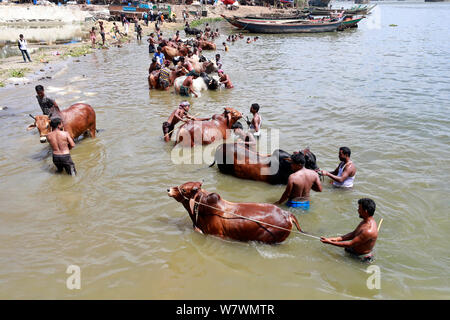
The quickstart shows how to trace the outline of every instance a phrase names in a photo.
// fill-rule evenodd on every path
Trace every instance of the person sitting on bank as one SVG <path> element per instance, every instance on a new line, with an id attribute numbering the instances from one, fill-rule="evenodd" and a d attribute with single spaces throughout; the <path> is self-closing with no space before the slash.
<path id="1" fill-rule="evenodd" d="M 376 207 L 375 203 L 372 199 L 366 198 L 358 199 L 358 209 L 359 217 L 363 220 L 354 231 L 343 236 L 331 238 L 321 237 L 320 240 L 323 243 L 345 248 L 345 251 L 365 262 L 372 262 L 374 257 L 372 251 L 375 245 L 377 239 L 378 233 L 377 225 L 375 220 L 373 217 Z"/>
<path id="2" fill-rule="evenodd" d="M 47 136 L 47 140 L 52 148 L 53 162 L 57 168 L 57 172 L 60 173 L 64 170 L 70 175 L 76 175 L 76 171 L 75 166 L 72 160 L 70 154 L 70 150 L 76 145 L 68 132 L 64 131 L 62 121 L 60 118 L 53 118 L 50 123 L 52 130 Z"/>
<path id="3" fill-rule="evenodd" d="M 306 161 L 303 153 L 294 153 L 291 157 L 293 164 L 291 165 L 294 173 L 289 176 L 288 182 L 285 191 L 277 202 L 273 203 L 278 205 L 282 204 L 287 200 L 286 206 L 294 208 L 299 208 L 304 210 L 308 210 L 310 206 L 309 198 L 311 189 L 317 192 L 322 192 L 322 186 L 318 174 L 313 170 L 308 169 L 304 167 Z"/>
<path id="4" fill-rule="evenodd" d="M 333 186 L 338 187 L 349 188 L 353 187 L 353 185 L 356 173 L 356 168 L 351 159 L 350 160 L 351 150 L 347 147 L 341 147 L 339 150 L 339 160 L 341 161 L 337 168 L 332 172 L 328 172 L 324 170 L 321 171 L 323 176 L 329 176 L 333 181 Z"/>

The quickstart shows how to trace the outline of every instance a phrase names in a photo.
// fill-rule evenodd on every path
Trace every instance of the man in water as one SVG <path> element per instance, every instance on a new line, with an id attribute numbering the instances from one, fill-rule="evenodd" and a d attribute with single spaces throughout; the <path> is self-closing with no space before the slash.
<path id="1" fill-rule="evenodd" d="M 43 113 L 45 115 L 49 116 L 49 118 L 51 118 L 56 115 L 59 114 L 59 107 L 54 100 L 46 96 L 44 91 L 44 87 L 41 85 L 37 85 L 35 88 L 37 95 L 36 97 Z"/>
<path id="2" fill-rule="evenodd" d="M 163 66 L 163 61 L 164 63 L 165 58 L 164 54 L 162 52 L 162 48 L 163 47 L 159 46 L 157 47 L 157 51 L 154 55 L 155 58 L 156 56 L 157 61 L 160 66 Z"/>
<path id="3" fill-rule="evenodd" d="M 233 85 L 232 83 L 229 75 L 225 74 L 223 70 L 221 68 L 218 72 L 220 83 L 224 84 L 226 89 L 230 89 L 235 87 Z"/>
<path id="4" fill-rule="evenodd" d="M 199 121 L 208 120 L 211 118 L 196 118 L 187 114 L 189 111 L 190 105 L 188 101 L 183 101 L 176 110 L 172 112 L 167 121 L 163 123 L 162 130 L 163 128 L 164 138 L 165 142 L 169 142 L 173 133 L 175 125 L 180 121 L 186 122 L 189 120 Z"/>
<path id="5" fill-rule="evenodd" d="M 339 160 L 341 161 L 337 168 L 332 172 L 328 172 L 322 169 L 322 175 L 330 177 L 333 181 L 333 186 L 338 187 L 349 188 L 353 187 L 354 180 L 356 173 L 356 168 L 351 159 L 350 160 L 351 150 L 347 147 L 341 147 L 339 150 Z"/>
<path id="6" fill-rule="evenodd" d="M 69 133 L 63 130 L 63 126 L 62 122 L 60 118 L 53 118 L 50 123 L 52 130 L 47 136 L 47 140 L 52 148 L 53 158 L 53 162 L 57 168 L 57 172 L 59 173 L 63 171 L 63 169 L 70 175 L 75 175 L 76 171 L 75 166 L 72 160 L 70 155 L 70 151 L 75 145 L 75 144 Z"/>
<path id="7" fill-rule="evenodd" d="M 169 60 L 165 60 L 164 63 L 164 67 L 161 68 L 159 77 L 159 81 L 161 88 L 163 88 L 165 90 L 169 90 L 170 82 L 170 75 L 171 71 L 169 68 L 170 62 Z"/>
<path id="8" fill-rule="evenodd" d="M 252 113 L 253 117 L 253 119 L 252 120 L 247 122 L 251 130 L 254 131 L 254 135 L 258 137 L 259 135 L 260 137 L 260 129 L 262 122 L 261 116 L 258 114 L 260 108 L 259 104 L 255 103 L 251 105 L 250 112 Z"/>
<path id="9" fill-rule="evenodd" d="M 192 93 L 197 97 L 198 97 L 198 94 L 195 92 L 193 84 L 193 80 L 197 78 L 198 78 L 198 74 L 196 72 L 194 75 L 190 75 L 186 77 L 179 89 L 179 94 L 183 96 L 189 96 L 191 92 Z"/>
<path id="10" fill-rule="evenodd" d="M 363 220 L 354 231 L 343 236 L 330 238 L 321 237 L 320 241 L 323 243 L 329 244 L 340 247 L 344 247 L 346 252 L 348 252 L 362 261 L 367 262 L 373 261 L 373 255 L 372 251 L 375 245 L 377 239 L 378 233 L 377 225 L 373 216 L 376 208 L 376 204 L 372 199 L 366 198 L 358 199 L 358 209 L 359 217 Z"/>
<path id="11" fill-rule="evenodd" d="M 256 141 L 252 133 L 250 132 L 244 132 L 242 124 L 239 122 L 237 122 L 232 125 L 231 129 L 233 129 L 235 134 L 237 137 L 237 143 L 242 143 L 244 144 L 246 148 L 256 151 Z"/>
<path id="12" fill-rule="evenodd" d="M 142 40 L 142 28 L 138 22 L 137 21 L 136 25 L 135 29 L 136 27 L 137 40 L 140 41 Z"/>
<path id="13" fill-rule="evenodd" d="M 305 168 L 305 158 L 303 153 L 295 153 L 291 158 L 293 163 L 292 166 L 294 173 L 289 176 L 288 182 L 285 191 L 279 200 L 273 204 L 281 204 L 287 200 L 289 201 L 285 204 L 289 207 L 298 208 L 308 210 L 310 206 L 309 197 L 311 188 L 312 189 L 317 192 L 322 192 L 322 186 L 318 175 L 315 171 Z"/>
<path id="14" fill-rule="evenodd" d="M 218 69 L 222 69 L 222 63 L 220 54 L 216 54 L 215 56 L 216 62 L 216 66 L 217 64 Z"/>
<path id="15" fill-rule="evenodd" d="M 156 42 L 154 38 L 154 33 L 151 33 L 148 39 L 147 40 L 148 44 L 149 42 L 149 52 L 150 54 L 155 53 L 155 44 Z"/>

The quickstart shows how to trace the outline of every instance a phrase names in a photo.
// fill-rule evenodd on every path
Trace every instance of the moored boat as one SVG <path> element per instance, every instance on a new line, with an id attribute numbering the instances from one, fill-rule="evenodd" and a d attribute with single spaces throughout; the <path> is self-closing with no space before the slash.
<path id="1" fill-rule="evenodd" d="M 307 33 L 330 32 L 336 31 L 341 24 L 342 24 L 343 18 L 341 18 L 335 21 L 309 20 L 283 21 L 272 21 L 268 20 L 266 21 L 256 22 L 246 19 L 237 19 L 237 23 L 243 26 L 242 29 L 249 31 L 253 33 Z"/>

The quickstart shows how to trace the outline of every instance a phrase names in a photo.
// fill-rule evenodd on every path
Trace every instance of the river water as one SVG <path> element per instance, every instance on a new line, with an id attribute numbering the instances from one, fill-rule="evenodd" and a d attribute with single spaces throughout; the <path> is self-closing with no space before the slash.
<path id="1" fill-rule="evenodd" d="M 373 14 L 361 22 L 359 28 L 339 33 L 308 35 L 261 35 L 257 43 L 247 44 L 242 40 L 230 45 L 230 51 L 222 54 L 223 68 L 232 78 L 235 88 L 227 91 L 207 92 L 197 99 L 191 97 L 192 112 L 205 116 L 221 112 L 223 106 L 231 106 L 247 114 L 251 103 L 260 103 L 264 129 L 279 130 L 279 147 L 290 152 L 308 146 L 316 154 L 320 168 L 332 170 L 338 165 L 338 147 L 349 146 L 358 170 L 353 191 L 334 190 L 326 179 L 322 193 L 312 193 L 310 212 L 294 212 L 304 230 L 316 235 L 334 236 L 352 231 L 358 223 L 357 199 L 370 196 L 376 203 L 375 220 L 384 219 L 375 248 L 375 265 L 379 267 L 381 289 L 368 289 L 366 266 L 349 258 L 343 250 L 294 233 L 281 245 L 227 241 L 195 233 L 187 213 L 181 205 L 167 196 L 166 188 L 187 182 L 204 180 L 203 188 L 233 202 L 275 202 L 285 188 L 227 176 L 206 164 L 180 165 L 171 160 L 172 146 L 162 141 L 161 125 L 182 99 L 172 93 L 153 91 L 149 94 L 146 77 L 149 61 L 146 44 L 132 43 L 123 47 L 99 51 L 63 66 L 52 79 L 42 80 L 49 96 L 65 107 L 81 101 L 91 104 L 97 113 L 98 138 L 81 140 L 71 152 L 78 171 L 78 176 L 56 175 L 48 145 L 40 144 L 37 133 L 24 130 L 32 121 L 27 114 L 40 112 L 32 85 L 0 89 L 0 105 L 9 108 L 0 112 L 3 137 L 0 141 L 0 298 L 87 299 L 444 299 L 450 298 L 449 219 L 450 72 L 448 39 L 450 4 L 446 3 L 379 3 Z M 66 269 L 70 264 L 81 267 L 81 290 L 66 289 Z M 216 24 L 222 31 L 221 43 L 232 29 L 223 22 Z"/>

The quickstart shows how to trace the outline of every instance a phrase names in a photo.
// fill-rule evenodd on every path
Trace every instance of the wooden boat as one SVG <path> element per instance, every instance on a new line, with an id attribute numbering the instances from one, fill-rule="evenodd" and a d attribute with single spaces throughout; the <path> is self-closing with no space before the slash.
<path id="1" fill-rule="evenodd" d="M 344 14 L 349 15 L 362 15 L 367 14 L 377 5 L 375 4 L 371 6 L 360 6 L 362 5 L 352 7 L 352 8 L 344 10 Z M 319 8 L 317 7 L 309 7 L 311 8 L 306 8 L 301 12 L 305 13 L 309 13 L 311 15 L 328 16 L 334 12 L 340 10 L 338 9 Z"/>
<path id="2" fill-rule="evenodd" d="M 363 19 L 365 18 L 365 16 L 359 17 L 354 18 L 350 16 L 351 17 L 345 17 L 342 23 L 342 25 L 336 30 L 341 31 L 350 28 L 356 28 L 358 23 Z"/>
<path id="3" fill-rule="evenodd" d="M 229 17 L 222 14 L 220 15 L 228 22 L 232 25 L 239 29 L 243 29 L 244 26 L 245 25 L 238 22 L 238 18 L 236 17 Z"/>
<path id="4" fill-rule="evenodd" d="M 314 7 L 328 7 L 328 5 L 331 0 L 309 0 L 308 3 L 309 6 Z"/>
<path id="5" fill-rule="evenodd" d="M 249 31 L 253 33 L 282 33 L 280 34 L 289 33 L 307 33 L 330 32 L 336 31 L 338 27 L 342 24 L 343 18 L 341 18 L 336 21 L 324 21 L 318 20 L 314 21 L 310 20 L 283 21 L 273 21 L 269 20 L 261 22 L 255 22 L 247 19 L 237 19 L 237 23 L 241 26 L 243 26 L 242 29 Z"/>

